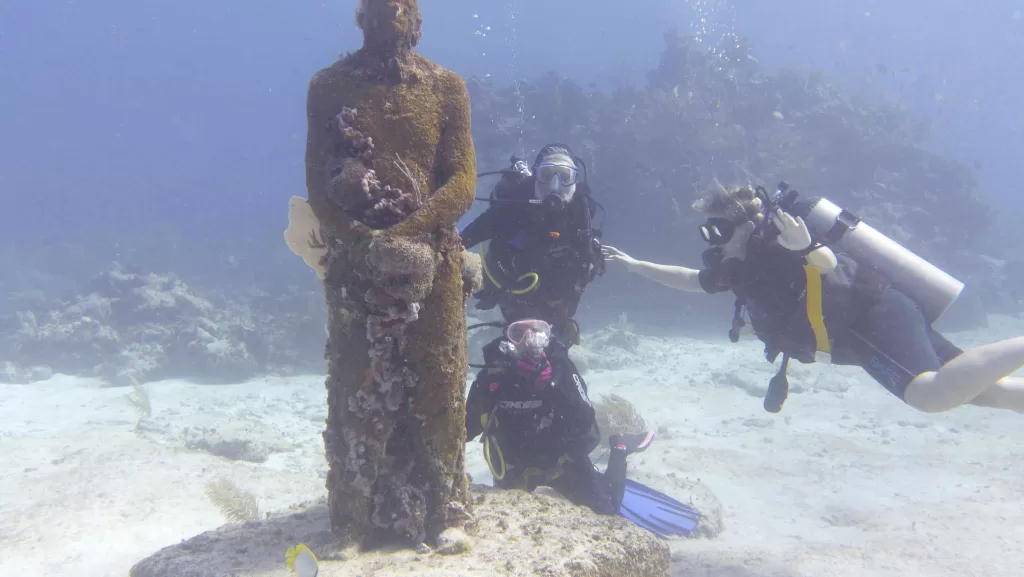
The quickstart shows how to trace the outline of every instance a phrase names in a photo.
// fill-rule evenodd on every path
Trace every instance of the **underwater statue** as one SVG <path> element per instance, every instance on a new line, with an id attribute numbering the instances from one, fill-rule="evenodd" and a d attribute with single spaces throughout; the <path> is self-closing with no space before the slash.
<path id="1" fill-rule="evenodd" d="M 292 198 L 287 242 L 323 279 L 328 310 L 328 415 L 324 439 L 330 469 L 327 481 L 332 527 L 346 542 L 371 547 L 388 543 L 419 544 L 466 519 L 470 497 L 464 469 L 465 445 L 465 382 L 468 369 L 461 242 L 455 224 L 473 203 L 475 188 L 475 154 L 471 139 L 469 95 L 462 78 L 413 52 L 422 32 L 417 0 L 362 0 L 355 18 L 364 35 L 363 47 L 315 74 L 308 88 L 306 171 L 308 199 Z"/>

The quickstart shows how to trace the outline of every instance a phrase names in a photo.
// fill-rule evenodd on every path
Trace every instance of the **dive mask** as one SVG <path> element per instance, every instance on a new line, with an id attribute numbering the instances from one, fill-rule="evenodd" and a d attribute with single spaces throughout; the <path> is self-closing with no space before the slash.
<path id="1" fill-rule="evenodd" d="M 557 178 L 561 186 L 566 187 L 578 184 L 580 177 L 578 168 L 574 166 L 560 163 L 543 162 L 538 164 L 534 168 L 534 173 L 538 182 L 547 185 Z"/>
<path id="2" fill-rule="evenodd" d="M 715 217 L 716 218 L 710 218 L 703 224 L 699 226 L 699 230 L 702 237 L 706 242 L 713 246 L 719 246 L 728 243 L 732 238 L 735 232 L 736 226 L 733 222 L 727 219 Z"/>
<path id="3" fill-rule="evenodd" d="M 517 350 L 533 358 L 539 357 L 549 344 L 551 332 L 551 326 L 543 320 L 530 319 L 513 322 L 505 332 L 508 341 L 514 345 Z"/>

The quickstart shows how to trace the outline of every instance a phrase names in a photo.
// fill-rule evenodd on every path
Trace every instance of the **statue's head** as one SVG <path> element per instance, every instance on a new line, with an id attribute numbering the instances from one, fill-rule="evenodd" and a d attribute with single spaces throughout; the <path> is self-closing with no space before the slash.
<path id="1" fill-rule="evenodd" d="M 416 46 L 422 34 L 422 17 L 418 7 L 418 0 L 361 0 L 356 13 L 356 21 L 364 35 L 364 46 L 397 51 L 407 51 Z"/>

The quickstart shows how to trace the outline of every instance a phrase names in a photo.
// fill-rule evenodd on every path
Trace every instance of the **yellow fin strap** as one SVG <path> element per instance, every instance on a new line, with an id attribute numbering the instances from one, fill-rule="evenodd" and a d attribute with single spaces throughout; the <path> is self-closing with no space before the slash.
<path id="1" fill-rule="evenodd" d="M 811 265 L 805 264 L 804 268 L 806 279 L 806 309 L 808 319 L 816 340 L 816 351 L 815 358 L 816 362 L 831 363 L 831 346 L 824 320 L 822 308 L 822 283 L 819 269 Z"/>

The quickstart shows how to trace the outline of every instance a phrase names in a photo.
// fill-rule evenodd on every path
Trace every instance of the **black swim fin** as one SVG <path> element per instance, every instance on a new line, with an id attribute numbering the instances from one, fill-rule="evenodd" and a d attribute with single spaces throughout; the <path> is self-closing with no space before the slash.
<path id="1" fill-rule="evenodd" d="M 662 538 L 687 535 L 697 528 L 701 515 L 697 510 L 662 493 L 635 481 L 627 479 L 619 514 Z"/>

